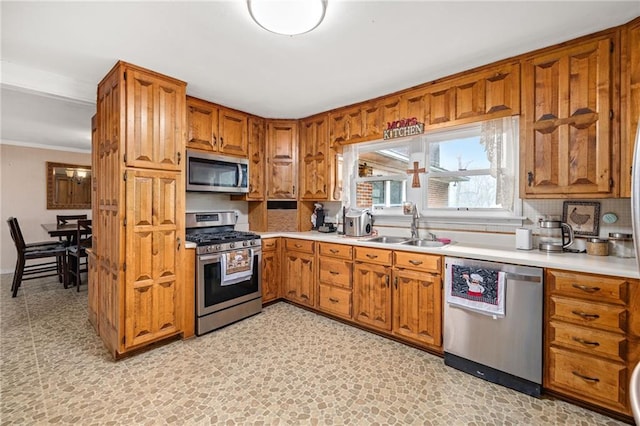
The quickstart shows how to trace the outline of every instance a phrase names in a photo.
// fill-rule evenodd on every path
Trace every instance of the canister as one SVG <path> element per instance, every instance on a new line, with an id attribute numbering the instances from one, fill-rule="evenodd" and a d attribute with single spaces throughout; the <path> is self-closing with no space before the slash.
<path id="1" fill-rule="evenodd" d="M 595 238 L 589 238 L 586 243 L 586 248 L 588 256 L 589 255 L 602 256 L 609 256 L 609 247 L 607 239 Z"/>
<path id="2" fill-rule="evenodd" d="M 610 254 L 617 257 L 626 258 L 631 258 L 635 257 L 635 252 L 634 248 L 633 235 L 625 233 L 609 233 L 609 244 Z"/>

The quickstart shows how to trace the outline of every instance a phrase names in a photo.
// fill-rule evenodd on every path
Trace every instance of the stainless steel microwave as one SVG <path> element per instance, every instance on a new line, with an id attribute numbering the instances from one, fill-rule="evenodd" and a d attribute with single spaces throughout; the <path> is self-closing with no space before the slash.
<path id="1" fill-rule="evenodd" d="M 248 193 L 248 185 L 249 163 L 248 159 L 201 152 L 191 150 L 187 150 L 187 174 L 186 191 L 203 192 L 240 193 Z"/>

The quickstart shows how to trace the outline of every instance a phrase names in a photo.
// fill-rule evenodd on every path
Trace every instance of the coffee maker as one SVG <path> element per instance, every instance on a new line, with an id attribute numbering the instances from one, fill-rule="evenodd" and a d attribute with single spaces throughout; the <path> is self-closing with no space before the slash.
<path id="1" fill-rule="evenodd" d="M 313 224 L 313 229 L 316 230 L 322 227 L 323 227 L 325 219 L 325 212 L 322 204 L 320 203 L 315 203 L 314 206 L 314 211 L 313 216 L 315 216 L 315 221 Z"/>

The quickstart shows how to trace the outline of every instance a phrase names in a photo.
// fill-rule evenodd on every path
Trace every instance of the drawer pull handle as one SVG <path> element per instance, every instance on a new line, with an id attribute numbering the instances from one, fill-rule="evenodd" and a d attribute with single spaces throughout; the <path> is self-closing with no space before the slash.
<path id="1" fill-rule="evenodd" d="M 303 246 L 300 244 L 295 244 L 294 246 L 297 248 L 301 248 Z"/>
<path id="2" fill-rule="evenodd" d="M 587 285 L 572 284 L 572 287 L 576 288 L 589 293 L 593 293 L 598 291 L 602 288 L 598 287 L 586 286 Z"/>
<path id="3" fill-rule="evenodd" d="M 340 253 L 339 252 L 339 250 L 337 249 L 329 249 L 330 252 L 334 254 Z"/>
<path id="4" fill-rule="evenodd" d="M 424 262 L 423 261 L 415 260 L 409 260 L 409 264 L 410 263 L 416 266 L 419 265 L 420 265 Z"/>
<path id="5" fill-rule="evenodd" d="M 598 346 L 600 345 L 599 342 L 590 341 L 574 336 L 573 335 L 572 340 L 585 345 L 594 346 Z"/>
<path id="6" fill-rule="evenodd" d="M 339 272 L 335 271 L 330 271 L 328 272 L 332 275 L 339 275 Z"/>
<path id="7" fill-rule="evenodd" d="M 366 258 L 367 257 L 371 259 L 374 259 L 378 257 L 378 255 L 368 254 L 366 254 Z"/>
<path id="8" fill-rule="evenodd" d="M 594 382 L 598 382 L 601 381 L 597 378 L 586 376 L 581 374 L 576 371 L 572 371 L 572 374 L 584 380 Z"/>
<path id="9" fill-rule="evenodd" d="M 333 298 L 329 298 L 329 301 L 333 303 L 337 303 L 340 301 L 337 299 Z"/>
<path id="10" fill-rule="evenodd" d="M 601 316 L 597 314 L 590 314 L 580 311 L 574 310 L 571 312 L 575 315 L 582 317 L 583 319 L 592 320 L 598 319 Z"/>

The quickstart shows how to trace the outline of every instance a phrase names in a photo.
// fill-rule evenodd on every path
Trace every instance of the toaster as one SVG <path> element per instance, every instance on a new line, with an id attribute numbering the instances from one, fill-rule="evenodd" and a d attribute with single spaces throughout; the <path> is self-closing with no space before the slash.
<path id="1" fill-rule="evenodd" d="M 371 234 L 373 222 L 372 216 L 369 210 L 359 210 L 351 209 L 345 215 L 344 231 L 346 236 L 351 236 L 356 237 L 367 236 Z"/>

